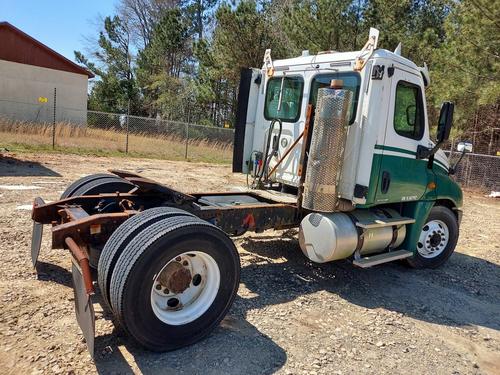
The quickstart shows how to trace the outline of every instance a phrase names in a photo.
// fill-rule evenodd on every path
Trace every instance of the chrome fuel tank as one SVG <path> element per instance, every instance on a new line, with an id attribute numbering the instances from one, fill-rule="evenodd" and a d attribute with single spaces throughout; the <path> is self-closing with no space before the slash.
<path id="1" fill-rule="evenodd" d="M 299 244 L 304 254 L 311 260 L 318 263 L 322 263 L 349 257 L 358 249 L 361 255 L 370 253 L 381 252 L 388 247 L 396 248 L 402 244 L 406 235 L 406 225 L 400 225 L 396 227 L 388 226 L 364 230 L 356 227 L 356 221 L 367 222 L 401 217 L 395 210 L 389 209 L 382 210 L 355 210 L 349 213 L 313 213 L 308 215 L 302 220 L 299 230 Z"/>

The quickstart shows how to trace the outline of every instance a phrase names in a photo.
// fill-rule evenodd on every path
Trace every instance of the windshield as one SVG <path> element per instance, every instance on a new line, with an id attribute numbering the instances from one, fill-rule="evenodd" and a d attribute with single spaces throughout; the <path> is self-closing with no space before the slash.
<path id="1" fill-rule="evenodd" d="M 265 105 L 264 112 L 264 116 L 267 120 L 278 119 L 282 120 L 284 122 L 295 122 L 299 120 L 304 84 L 302 77 L 294 76 L 296 77 L 276 77 L 269 79 L 267 86 Z"/>
<path id="2" fill-rule="evenodd" d="M 343 80 L 344 89 L 349 90 L 353 92 L 353 100 L 351 104 L 350 113 L 350 119 L 349 124 L 353 123 L 356 117 L 356 113 L 358 102 L 360 87 L 360 77 L 358 73 L 354 72 L 340 72 L 336 73 L 320 74 L 314 77 L 311 84 L 311 93 L 309 99 L 309 104 L 312 104 L 315 109 L 318 93 L 318 89 L 330 86 L 331 79 L 338 79 Z"/>

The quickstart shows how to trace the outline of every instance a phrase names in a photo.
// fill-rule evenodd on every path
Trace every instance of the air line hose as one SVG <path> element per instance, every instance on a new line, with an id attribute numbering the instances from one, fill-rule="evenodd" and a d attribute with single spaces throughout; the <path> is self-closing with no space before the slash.
<path id="1" fill-rule="evenodd" d="M 259 177 L 258 181 L 258 185 L 261 186 L 262 182 L 263 177 L 265 182 L 269 179 L 268 172 L 268 167 L 272 157 L 277 154 L 279 148 L 280 140 L 282 132 L 282 121 L 279 119 L 273 119 L 270 124 L 267 140 L 265 152 L 263 157 L 264 161 Z M 278 135 L 276 141 L 273 145 L 272 153 L 269 153 L 270 148 L 271 144 L 272 135 L 276 121 L 279 125 L 279 130 Z"/>

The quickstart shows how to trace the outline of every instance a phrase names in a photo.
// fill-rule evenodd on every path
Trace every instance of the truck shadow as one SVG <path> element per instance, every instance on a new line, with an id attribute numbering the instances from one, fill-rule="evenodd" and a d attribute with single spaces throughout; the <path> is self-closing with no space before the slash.
<path id="1" fill-rule="evenodd" d="M 295 238 L 287 235 L 279 238 L 271 237 L 244 238 L 236 241 L 245 251 L 241 253 L 243 268 L 240 282 L 249 293 L 244 296 L 240 285 L 240 293 L 229 314 L 217 330 L 202 342 L 174 352 L 159 354 L 148 352 L 136 346 L 116 331 L 111 335 L 96 338 L 98 350 L 110 346 L 124 345 L 139 369 L 145 374 L 168 373 L 172 372 L 181 373 L 225 374 L 229 373 L 262 374 L 273 373 L 284 365 L 287 359 L 285 350 L 247 321 L 247 311 L 284 303 L 325 290 L 353 304 L 369 309 L 382 308 L 420 320 L 447 326 L 470 326 L 475 325 L 500 330 L 497 302 L 500 298 L 500 267 L 485 260 L 456 252 L 444 266 L 436 270 L 414 270 L 400 263 L 387 264 L 370 269 L 360 269 L 345 261 L 323 264 L 310 263 L 302 254 Z M 100 373 L 106 373 L 120 362 L 124 372 L 133 370 L 128 367 L 131 360 L 118 353 L 113 360 L 103 357 L 96 359 L 96 367 Z"/>
<path id="2" fill-rule="evenodd" d="M 138 370 L 145 374 L 181 373 L 228 374 L 240 373 L 251 374 L 272 374 L 287 362 L 287 352 L 270 337 L 263 334 L 247 320 L 247 312 L 292 301 L 300 297 L 308 296 L 320 291 L 324 291 L 340 297 L 355 305 L 370 309 L 381 308 L 423 321 L 442 325 L 459 327 L 476 325 L 500 330 L 500 321 L 498 317 L 498 301 L 500 297 L 500 267 L 485 260 L 456 252 L 444 266 L 435 270 L 414 270 L 400 263 L 392 263 L 368 269 L 356 268 L 348 261 L 319 264 L 312 263 L 304 257 L 294 236 L 285 235 L 280 237 L 263 236 L 238 239 L 237 243 L 241 248 L 242 268 L 240 292 L 227 316 L 216 330 L 201 342 L 173 352 L 165 353 L 154 353 L 137 346 L 117 327 L 111 334 L 101 335 L 97 329 L 95 363 L 97 371 L 102 374 L 117 373 L 132 373 Z M 38 265 L 44 275 L 58 275 L 41 279 L 71 286 L 71 273 L 59 267 L 42 263 Z M 97 313 L 98 327 L 100 319 L 111 320 L 112 314 L 98 292 L 93 300 L 102 307 L 102 312 Z M 248 291 L 250 295 L 242 295 L 243 288 Z"/>
<path id="3" fill-rule="evenodd" d="M 173 352 L 165 353 L 156 353 L 148 351 L 137 345 L 119 328 L 114 328 L 112 333 L 104 335 L 99 334 L 99 329 L 96 330 L 95 345 L 95 362 L 96 370 L 101 374 L 124 374 L 135 373 L 137 368 L 144 374 L 193 374 L 197 373 L 210 374 L 271 374 L 283 366 L 287 359 L 285 351 L 270 338 L 263 334 L 245 319 L 245 300 L 237 297 L 233 308 L 221 323 L 217 329 L 201 342 Z M 55 283 L 72 288 L 72 279 L 71 272 L 57 265 L 39 261 L 36 266 L 39 281 Z M 96 313 L 97 329 L 100 325 L 99 320 L 112 321 L 113 315 L 97 288 L 96 293 L 92 298 Z"/>
<path id="4" fill-rule="evenodd" d="M 58 173 L 37 162 L 27 160 L 23 160 L 0 154 L 0 176 L 13 176 L 18 177 L 35 176 L 58 177 L 62 176 Z"/>
<path id="5" fill-rule="evenodd" d="M 261 308 L 265 306 L 290 302 L 298 297 L 321 291 L 326 291 L 339 296 L 349 302 L 369 309 L 382 308 L 403 314 L 419 320 L 449 326 L 466 326 L 475 325 L 500 330 L 500 321 L 498 317 L 498 302 L 500 298 L 500 267 L 483 259 L 455 252 L 445 265 L 435 270 L 413 270 L 402 263 L 392 263 L 368 269 L 355 268 L 349 261 L 339 261 L 331 263 L 317 264 L 310 262 L 304 257 L 295 238 L 264 238 L 244 239 L 240 245 L 249 252 L 250 264 L 243 268 L 241 281 L 252 292 L 259 296 L 249 300 L 250 308 Z"/>
<path id="6" fill-rule="evenodd" d="M 162 353 L 155 353 L 144 349 L 136 344 L 119 328 L 115 327 L 112 333 L 105 335 L 97 335 L 95 339 L 95 356 L 94 363 L 99 374 L 124 374 L 135 373 L 139 371 L 143 374 L 205 374 L 273 374 L 284 365 L 287 359 L 286 352 L 270 338 L 262 333 L 245 319 L 244 314 L 230 311 L 217 328 L 206 338 L 195 344 L 172 352 Z M 96 314 L 97 318 L 101 317 L 106 320 L 112 320 L 112 313 L 107 306 L 98 290 L 93 300 L 103 308 L 102 314 Z M 241 298 L 237 298 L 235 305 L 240 305 Z"/>
<path id="7" fill-rule="evenodd" d="M 38 261 L 36 265 L 37 280 L 45 282 L 52 282 L 68 287 L 72 288 L 72 279 L 71 272 L 60 266 L 53 264 L 47 263 L 42 261 Z"/>
<path id="8" fill-rule="evenodd" d="M 254 326 L 242 319 L 236 318 L 229 314 L 223 321 L 220 326 L 205 339 L 193 345 L 172 352 L 162 353 L 155 353 L 142 349 L 116 331 L 109 335 L 96 337 L 96 351 L 95 364 L 98 374 L 108 374 L 112 373 L 123 374 L 135 373 L 139 371 L 143 374 L 250 374 L 270 374 L 274 373 L 283 366 L 287 358 L 285 351 L 269 338 L 258 331 Z"/>

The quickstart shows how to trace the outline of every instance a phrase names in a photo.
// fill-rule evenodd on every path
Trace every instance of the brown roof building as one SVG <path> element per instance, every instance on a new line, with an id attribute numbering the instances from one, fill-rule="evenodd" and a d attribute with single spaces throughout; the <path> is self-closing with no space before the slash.
<path id="1" fill-rule="evenodd" d="M 81 124 L 86 123 L 88 79 L 95 77 L 92 73 L 43 44 L 7 22 L 0 22 L 0 117 L 5 117 L 17 120 L 35 122 L 52 122 L 54 118 L 54 102 L 55 106 L 56 121 L 65 121 Z"/>

